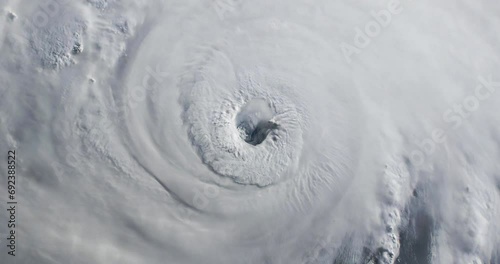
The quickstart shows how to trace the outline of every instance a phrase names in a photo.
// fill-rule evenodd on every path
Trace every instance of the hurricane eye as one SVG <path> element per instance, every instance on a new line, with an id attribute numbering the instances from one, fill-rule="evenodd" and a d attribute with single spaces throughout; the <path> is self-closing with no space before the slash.
<path id="1" fill-rule="evenodd" d="M 273 130 L 278 128 L 278 125 L 271 120 L 275 114 L 267 102 L 263 99 L 254 99 L 245 104 L 236 117 L 236 126 L 242 139 L 249 144 L 256 146 L 264 142 L 268 134 Z"/>

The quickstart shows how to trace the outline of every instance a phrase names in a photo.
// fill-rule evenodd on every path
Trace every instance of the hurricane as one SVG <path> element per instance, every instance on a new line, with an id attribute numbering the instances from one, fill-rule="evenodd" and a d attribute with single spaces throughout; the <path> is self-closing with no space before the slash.
<path id="1" fill-rule="evenodd" d="M 0 149 L 16 151 L 17 163 L 16 257 L 4 250 L 0 263 L 19 263 L 358 263 L 500 263 L 500 202 L 498 89 L 500 5 L 492 2 L 384 0 L 347 2 L 329 1 L 154 0 L 146 1 L 85 0 L 78 1 L 50 0 L 45 3 L 0 1 L 5 16 L 0 28 L 0 95 Z M 2 178 L 1 201 L 8 204 L 7 187 L 7 177 Z M 2 224 L 2 234 L 13 234 Z"/>

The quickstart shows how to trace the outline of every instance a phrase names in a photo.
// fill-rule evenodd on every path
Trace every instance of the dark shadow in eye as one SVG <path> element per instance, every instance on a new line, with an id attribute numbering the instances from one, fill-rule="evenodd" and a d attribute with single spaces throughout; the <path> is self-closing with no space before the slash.
<path id="1" fill-rule="evenodd" d="M 260 121 L 255 127 L 255 128 L 247 124 L 240 124 L 240 126 L 245 132 L 246 136 L 244 140 L 248 143 L 255 146 L 260 144 L 265 140 L 267 136 L 273 129 L 278 129 L 279 125 L 271 121 Z"/>

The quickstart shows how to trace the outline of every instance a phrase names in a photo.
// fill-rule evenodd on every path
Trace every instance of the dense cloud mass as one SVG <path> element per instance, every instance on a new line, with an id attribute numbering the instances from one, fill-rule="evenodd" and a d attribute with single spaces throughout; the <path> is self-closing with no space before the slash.
<path id="1" fill-rule="evenodd" d="M 18 1 L 0 0 L 0 147 L 4 153 L 16 150 L 16 228 L 8 227 L 8 216 L 0 225 L 3 245 L 15 229 L 15 253 L 4 245 L 0 255 L 0 263 L 219 263 L 410 263 L 500 264 L 500 72 L 500 3 L 485 1 L 378 0 L 374 1 L 279 0 L 265 1 L 217 0 L 208 1 L 190 0 L 77 0 Z M 3 160 L 0 199 L 9 210 L 8 162 Z"/>

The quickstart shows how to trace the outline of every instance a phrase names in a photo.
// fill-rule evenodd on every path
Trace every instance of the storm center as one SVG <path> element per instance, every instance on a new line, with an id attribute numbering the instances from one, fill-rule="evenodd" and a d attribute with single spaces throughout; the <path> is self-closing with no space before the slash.
<path id="1" fill-rule="evenodd" d="M 277 124 L 271 121 L 274 115 L 273 111 L 269 104 L 263 99 L 253 99 L 243 106 L 241 110 L 236 117 L 236 125 L 241 138 L 247 143 L 255 146 L 261 144 L 272 130 L 278 128 Z"/>

